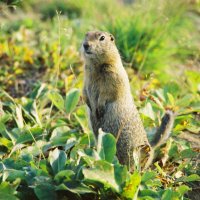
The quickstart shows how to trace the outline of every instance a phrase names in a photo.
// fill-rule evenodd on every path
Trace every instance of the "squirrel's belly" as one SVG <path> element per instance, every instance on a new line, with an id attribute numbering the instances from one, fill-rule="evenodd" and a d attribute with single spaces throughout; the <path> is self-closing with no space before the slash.
<path id="1" fill-rule="evenodd" d="M 100 118 L 97 118 L 97 116 L 90 116 L 90 119 L 93 130 L 97 138 L 99 127 L 100 129 L 101 127 L 104 132 L 112 133 L 119 141 L 120 143 L 120 140 L 124 141 L 125 143 L 128 142 L 130 146 L 135 147 L 149 143 L 142 123 L 138 112 L 133 102 L 124 102 L 123 104 L 120 102 L 112 102 L 114 103 L 109 103 L 106 107 L 104 115 Z"/>

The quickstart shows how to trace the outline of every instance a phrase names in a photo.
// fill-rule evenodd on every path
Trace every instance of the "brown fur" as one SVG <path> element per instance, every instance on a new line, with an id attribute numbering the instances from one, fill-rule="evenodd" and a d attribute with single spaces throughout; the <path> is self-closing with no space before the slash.
<path id="1" fill-rule="evenodd" d="M 129 166 L 132 167 L 134 163 L 134 156 L 136 155 L 142 165 L 145 166 L 152 151 L 151 145 L 149 143 L 142 123 L 138 112 L 132 97 L 128 78 L 127 74 L 122 64 L 120 56 L 112 35 L 106 32 L 92 31 L 86 34 L 83 45 L 89 46 L 85 50 L 82 46 L 82 51 L 85 62 L 85 75 L 83 93 L 83 97 L 89 108 L 89 113 L 91 125 L 96 138 L 98 135 L 99 128 L 106 132 L 112 133 L 117 139 L 117 156 L 120 162 Z M 101 40 L 103 35 L 104 39 Z"/>

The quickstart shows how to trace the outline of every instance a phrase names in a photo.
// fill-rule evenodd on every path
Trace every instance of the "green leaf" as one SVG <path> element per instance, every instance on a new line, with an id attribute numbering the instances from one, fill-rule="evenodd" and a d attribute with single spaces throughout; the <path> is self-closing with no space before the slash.
<path id="1" fill-rule="evenodd" d="M 166 100 L 163 89 L 159 89 L 155 91 L 155 92 L 158 97 L 158 99 L 161 99 L 164 103 Z"/>
<path id="2" fill-rule="evenodd" d="M 52 184 L 48 183 L 45 183 L 41 184 L 36 185 L 35 189 L 34 187 L 34 191 L 39 200 L 53 200 L 57 199 L 57 194 L 56 196 L 55 188 Z"/>
<path id="3" fill-rule="evenodd" d="M 62 96 L 57 92 L 53 91 L 51 91 L 48 95 L 49 98 L 56 107 L 60 110 L 64 110 L 64 100 Z"/>
<path id="4" fill-rule="evenodd" d="M 77 110 L 76 109 L 76 113 L 74 113 L 74 115 L 76 119 L 79 123 L 84 131 L 84 132 L 88 132 L 89 131 L 88 126 L 88 120 L 86 116 L 87 116 L 86 111 L 86 107 L 85 105 L 83 106 L 79 106 Z"/>
<path id="5" fill-rule="evenodd" d="M 36 156 L 40 155 L 42 151 L 47 144 L 47 142 L 43 140 L 40 140 L 36 141 L 36 143 L 32 143 L 35 145 L 27 145 L 27 147 L 22 149 L 20 152 L 21 155 L 23 156 L 27 154 L 31 154 L 32 156 Z"/>
<path id="6" fill-rule="evenodd" d="M 189 88 L 192 92 L 196 93 L 198 90 L 198 86 L 200 82 L 200 73 L 196 71 L 189 71 L 189 70 L 185 72 L 187 79 L 188 85 L 189 83 Z"/>
<path id="7" fill-rule="evenodd" d="M 89 188 L 89 187 L 82 183 L 79 183 L 73 182 L 72 186 L 70 187 L 64 184 L 63 183 L 56 187 L 56 190 L 66 190 L 79 195 L 80 194 L 95 193 L 94 191 Z"/>
<path id="8" fill-rule="evenodd" d="M 50 150 L 49 157 L 50 164 L 53 170 L 54 174 L 56 174 L 60 171 L 64 170 L 66 161 L 67 160 L 67 156 L 65 152 L 57 149 L 57 147 L 55 150 L 51 151 Z"/>
<path id="9" fill-rule="evenodd" d="M 26 132 L 21 134 L 17 139 L 16 144 L 21 144 L 25 143 L 30 142 L 41 139 L 43 136 L 43 129 L 42 129 L 38 127 L 33 127 L 35 128 L 32 128 L 25 130 Z"/>
<path id="10" fill-rule="evenodd" d="M 195 152 L 191 150 L 193 149 L 186 149 L 180 152 L 180 154 L 182 159 L 187 158 L 192 158 L 196 156 L 198 154 Z"/>
<path id="11" fill-rule="evenodd" d="M 181 108 L 185 107 L 190 105 L 190 104 L 194 98 L 195 97 L 191 94 L 188 94 L 186 95 L 180 99 L 176 101 L 176 105 L 180 107 Z"/>
<path id="12" fill-rule="evenodd" d="M 24 180 L 25 178 L 25 171 L 12 169 L 7 169 L 3 171 L 3 181 L 7 180 L 13 182 L 11 181 L 15 181 L 17 178 L 21 178 L 19 179 Z"/>
<path id="13" fill-rule="evenodd" d="M 155 171 L 148 171 L 144 173 L 141 180 L 143 184 L 144 183 L 147 181 L 155 178 L 157 174 Z"/>
<path id="14" fill-rule="evenodd" d="M 94 164 L 95 158 L 91 156 L 86 154 L 86 153 L 81 150 L 79 150 L 77 151 L 76 148 L 74 148 L 71 153 L 72 154 L 73 153 L 74 154 L 73 150 L 75 150 L 76 152 L 80 157 L 81 158 L 86 162 L 88 166 L 93 166 Z M 71 156 L 72 158 L 72 155 Z"/>
<path id="15" fill-rule="evenodd" d="M 69 150 L 71 148 L 77 143 L 77 139 L 74 137 L 72 137 L 68 139 L 65 146 L 65 151 Z"/>
<path id="16" fill-rule="evenodd" d="M 176 182 L 187 182 L 200 181 L 200 176 L 196 174 L 192 174 L 192 175 L 185 177 L 181 177 L 177 179 L 176 178 Z"/>
<path id="17" fill-rule="evenodd" d="M 147 196 L 152 197 L 154 198 L 152 199 L 155 199 L 159 197 L 157 192 L 154 191 L 149 189 L 143 189 L 145 190 L 141 190 L 140 193 L 140 197 L 149 197 Z"/>
<path id="18" fill-rule="evenodd" d="M 66 94 L 65 105 L 65 109 L 66 113 L 70 114 L 76 107 L 79 101 L 80 96 L 80 92 L 79 89 L 74 88 L 72 89 Z"/>
<path id="19" fill-rule="evenodd" d="M 127 166 L 123 166 L 118 164 L 115 164 L 114 167 L 115 179 L 118 185 L 122 186 L 125 182 L 126 181 L 127 173 Z"/>
<path id="20" fill-rule="evenodd" d="M 45 89 L 46 85 L 43 83 L 41 84 L 40 84 L 34 88 L 35 89 L 31 92 L 30 97 L 33 99 L 37 99 L 42 93 L 46 88 Z"/>
<path id="21" fill-rule="evenodd" d="M 162 200 L 172 200 L 172 190 L 168 189 L 167 189 L 162 196 Z"/>
<path id="22" fill-rule="evenodd" d="M 167 83 L 164 87 L 164 91 L 165 97 L 167 97 L 167 93 L 171 93 L 169 94 L 173 95 L 174 98 L 176 98 L 180 93 L 181 88 L 180 87 L 176 82 L 171 82 Z"/>
<path id="23" fill-rule="evenodd" d="M 50 140 L 54 140 L 52 139 L 60 137 L 68 134 L 66 133 L 71 130 L 70 129 L 68 126 L 58 126 L 60 127 L 56 127 L 52 132 Z"/>
<path id="24" fill-rule="evenodd" d="M 13 200 L 18 200 L 18 199 L 15 195 L 17 192 L 16 193 L 15 188 L 12 188 L 14 187 L 8 184 L 10 183 L 6 182 L 2 182 L 0 185 L 0 200 L 8 200 L 6 199 Z"/>
<path id="25" fill-rule="evenodd" d="M 123 192 L 122 194 L 124 197 L 132 199 L 137 196 L 138 189 L 141 182 L 141 178 L 140 174 L 136 171 L 135 170 L 134 174 L 132 174 L 129 181 L 127 181 L 125 187 L 123 188 Z"/>
<path id="26" fill-rule="evenodd" d="M 176 105 L 175 104 L 175 100 L 172 94 L 168 93 L 167 92 L 167 96 L 169 101 L 172 106 Z"/>
<path id="27" fill-rule="evenodd" d="M 118 192 L 120 191 L 120 184 L 119 186 L 115 178 L 114 167 L 109 163 L 105 161 L 101 160 L 94 162 L 94 167 L 89 169 L 85 168 L 83 170 L 83 174 L 85 178 L 85 181 L 94 182 L 94 183 L 97 182 L 103 183 L 106 187 L 110 187 L 111 188 Z"/>
<path id="28" fill-rule="evenodd" d="M 8 132 L 4 123 L 0 122 L 0 133 L 4 138 L 11 139 L 13 144 L 15 143 L 16 139 L 15 135 L 9 132 L 9 130 Z"/>
<path id="29" fill-rule="evenodd" d="M 176 192 L 170 189 L 169 189 L 165 190 L 165 191 L 162 196 L 161 200 L 179 200 L 180 199 L 179 196 L 178 192 Z"/>
<path id="30" fill-rule="evenodd" d="M 110 134 L 103 132 L 100 128 L 98 138 L 97 151 L 102 159 L 104 159 L 109 162 L 112 162 L 116 153 L 116 142 L 115 137 L 111 134 Z"/>
<path id="31" fill-rule="evenodd" d="M 63 170 L 61 171 L 60 171 L 55 175 L 54 180 L 58 183 L 62 183 L 64 181 L 68 181 L 72 180 L 73 176 L 74 178 L 75 173 L 71 170 Z"/>
<path id="32" fill-rule="evenodd" d="M 182 196 L 187 192 L 192 189 L 190 188 L 189 187 L 185 185 L 182 185 L 177 188 L 177 192 Z"/>
<path id="33" fill-rule="evenodd" d="M 0 137 L 0 145 L 7 147 L 9 149 L 13 146 L 12 142 L 6 138 L 4 137 Z"/>
<path id="34" fill-rule="evenodd" d="M 179 156 L 178 148 L 176 144 L 172 144 L 170 149 L 168 153 L 168 154 L 170 158 L 177 158 L 177 155 L 179 160 L 181 158 L 179 158 L 178 154 Z"/>

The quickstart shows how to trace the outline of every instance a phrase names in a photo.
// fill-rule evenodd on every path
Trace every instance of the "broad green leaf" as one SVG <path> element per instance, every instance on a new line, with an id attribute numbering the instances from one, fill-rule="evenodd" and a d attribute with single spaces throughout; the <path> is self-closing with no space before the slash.
<path id="1" fill-rule="evenodd" d="M 178 192 L 176 192 L 170 189 L 169 189 L 165 190 L 165 191 L 162 196 L 161 200 L 179 200 L 179 196 Z"/>
<path id="2" fill-rule="evenodd" d="M 164 86 L 164 90 L 165 98 L 167 98 L 167 93 L 170 93 L 175 99 L 180 93 L 181 89 L 179 85 L 175 82 L 170 82 L 168 83 Z"/>
<path id="3" fill-rule="evenodd" d="M 56 107 L 60 110 L 64 110 L 64 100 L 62 96 L 57 92 L 53 91 L 51 91 L 48 95 L 49 98 Z"/>
<path id="4" fill-rule="evenodd" d="M 20 149 L 24 148 L 26 145 L 24 144 L 18 144 L 14 145 L 11 151 L 10 156 L 15 152 L 19 150 Z"/>
<path id="5" fill-rule="evenodd" d="M 95 158 L 89 155 L 88 155 L 84 152 L 80 150 L 78 150 L 77 153 L 87 164 L 89 166 L 93 166 L 95 159 Z"/>
<path id="6" fill-rule="evenodd" d="M 130 199 L 128 198 L 132 199 L 137 196 L 138 188 L 141 182 L 141 178 L 140 174 L 136 171 L 135 170 L 134 174 L 131 175 L 130 180 L 127 181 L 123 189 L 123 193 L 122 194 L 124 197 Z"/>
<path id="7" fill-rule="evenodd" d="M 54 174 L 56 174 L 60 171 L 64 170 L 66 161 L 67 160 L 67 156 L 65 152 L 57 149 L 57 147 L 55 150 L 51 151 L 50 150 L 49 157 L 50 164 L 53 170 Z"/>
<path id="8" fill-rule="evenodd" d="M 115 179 L 118 185 L 122 186 L 125 182 L 127 177 L 127 172 L 128 174 L 127 170 L 127 166 L 123 166 L 118 164 L 115 164 L 114 167 Z"/>
<path id="9" fill-rule="evenodd" d="M 141 190 L 140 193 L 140 197 L 147 197 L 145 198 L 149 197 L 153 197 L 153 199 L 155 199 L 159 197 L 157 192 L 154 191 L 149 189 L 143 189 L 145 190 Z"/>
<path id="10" fill-rule="evenodd" d="M 200 181 L 200 176 L 196 174 L 192 174 L 192 175 L 185 177 L 181 177 L 176 180 L 176 182 L 187 182 Z"/>
<path id="11" fill-rule="evenodd" d="M 177 188 L 177 192 L 182 196 L 187 192 L 192 189 L 190 188 L 186 185 L 181 185 Z"/>
<path id="12" fill-rule="evenodd" d="M 176 101 L 176 105 L 180 107 L 180 108 L 184 107 L 189 106 L 192 101 L 194 97 L 192 94 L 188 94 L 178 100 Z"/>
<path id="13" fill-rule="evenodd" d="M 154 179 L 156 177 L 157 173 L 154 171 L 149 171 L 145 172 L 142 176 L 142 180 L 141 178 L 142 183 L 144 183 L 149 180 L 152 179 Z"/>
<path id="14" fill-rule="evenodd" d="M 94 191 L 87 186 L 82 183 L 78 183 L 74 182 L 73 183 L 70 188 L 69 186 L 68 186 L 64 184 L 63 183 L 56 187 L 56 190 L 66 190 L 79 195 L 80 194 L 95 193 Z"/>
<path id="15" fill-rule="evenodd" d="M 65 149 L 65 151 L 67 151 L 71 148 L 77 143 L 77 139 L 74 137 L 69 138 L 66 142 Z"/>
<path id="16" fill-rule="evenodd" d="M 25 178 L 25 171 L 12 169 L 7 169 L 3 171 L 3 181 L 7 180 L 10 181 L 15 181 L 17 178 L 21 178 L 19 179 L 24 180 Z"/>
<path id="17" fill-rule="evenodd" d="M 37 141 L 35 142 L 37 143 L 32 143 L 35 145 L 27 145 L 27 147 L 23 148 L 20 152 L 21 155 L 23 156 L 27 154 L 30 154 L 34 156 L 37 156 L 41 154 L 43 149 L 44 149 L 43 146 L 44 148 L 47 144 L 47 142 L 43 140 L 39 140 Z"/>
<path id="18" fill-rule="evenodd" d="M 43 159 L 44 160 L 41 160 L 39 164 L 39 168 L 45 173 L 48 174 L 49 173 L 48 169 L 49 171 L 48 166 L 49 168 L 48 163 L 48 161 Z"/>
<path id="19" fill-rule="evenodd" d="M 187 70 L 185 73 L 187 78 L 187 81 L 189 85 L 189 89 L 193 92 L 196 93 L 198 90 L 198 86 L 200 82 L 200 73 L 196 71 L 191 71 Z"/>
<path id="20" fill-rule="evenodd" d="M 17 193 L 13 187 L 13 186 L 11 185 L 7 182 L 2 182 L 0 185 L 0 200 L 19 200 L 15 195 L 16 193 L 17 195 Z"/>
<path id="21" fill-rule="evenodd" d="M 143 196 L 140 197 L 136 200 L 155 200 L 155 198 L 154 197 L 146 196 L 143 197 Z"/>
<path id="22" fill-rule="evenodd" d="M 79 143 L 83 145 L 88 145 L 90 147 L 94 147 L 96 144 L 96 142 L 94 134 L 90 131 L 89 133 L 84 134 L 81 138 Z"/>
<path id="23" fill-rule="evenodd" d="M 72 89 L 66 94 L 65 105 L 65 109 L 66 113 L 70 114 L 76 107 L 79 101 L 80 95 L 80 91 L 78 89 L 74 88 Z"/>
<path id="24" fill-rule="evenodd" d="M 54 146 L 65 146 L 67 141 L 70 137 L 68 136 L 63 136 L 56 138 L 57 137 L 53 138 L 53 140 L 51 141 L 51 145 Z"/>
<path id="25" fill-rule="evenodd" d="M 66 133 L 71 129 L 67 126 L 58 126 L 60 127 L 56 127 L 53 131 L 51 135 L 50 141 L 51 140 L 55 138 L 60 137 L 64 135 L 66 135 Z"/>
<path id="26" fill-rule="evenodd" d="M 13 145 L 13 143 L 11 141 L 4 137 L 0 137 L 0 145 L 7 147 L 9 150 Z"/>
<path id="27" fill-rule="evenodd" d="M 164 103 L 166 100 L 163 89 L 159 89 L 155 91 L 155 92 L 159 99 L 161 99 Z"/>
<path id="28" fill-rule="evenodd" d="M 179 157 L 178 146 L 176 144 L 172 144 L 170 149 L 168 153 L 169 156 L 171 157 L 181 159 Z"/>
<path id="29" fill-rule="evenodd" d="M 101 160 L 94 162 L 94 167 L 92 168 L 84 168 L 83 170 L 83 174 L 85 178 L 85 181 L 94 182 L 94 183 L 97 182 L 103 183 L 106 187 L 110 187 L 116 191 L 119 192 L 120 190 L 120 184 L 119 186 L 115 178 L 115 174 L 113 165 L 105 161 Z"/>
<path id="30" fill-rule="evenodd" d="M 64 181 L 68 181 L 72 180 L 73 176 L 74 178 L 75 173 L 71 170 L 63 170 L 61 171 L 60 171 L 55 175 L 54 180 L 58 183 L 62 183 Z"/>
<path id="31" fill-rule="evenodd" d="M 55 186 L 51 185 L 53 184 L 47 183 L 43 182 L 45 183 L 36 185 L 36 188 L 35 186 L 34 191 L 36 195 L 39 200 L 53 200 L 57 199 L 57 195 L 55 190 Z"/>
<path id="32" fill-rule="evenodd" d="M 25 130 L 25 132 L 20 135 L 17 139 L 16 144 L 23 144 L 29 142 L 30 142 L 41 139 L 43 136 L 43 129 L 42 129 L 38 127 L 33 127 L 35 128 L 32 128 Z"/>
<path id="33" fill-rule="evenodd" d="M 97 151 L 102 159 L 104 159 L 109 162 L 112 162 L 116 153 L 116 142 L 115 137 L 111 134 L 110 134 L 103 132 L 100 128 L 99 132 L 97 148 Z"/>
<path id="34" fill-rule="evenodd" d="M 195 152 L 191 150 L 193 149 L 186 149 L 180 152 L 180 154 L 182 159 L 187 158 L 192 158 L 196 156 L 198 154 Z"/>

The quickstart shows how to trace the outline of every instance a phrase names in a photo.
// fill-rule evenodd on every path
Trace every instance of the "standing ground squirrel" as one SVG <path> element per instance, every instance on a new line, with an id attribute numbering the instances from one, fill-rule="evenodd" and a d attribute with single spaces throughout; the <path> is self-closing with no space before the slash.
<path id="1" fill-rule="evenodd" d="M 82 51 L 85 62 L 85 69 L 83 95 L 84 100 L 89 108 L 89 114 L 91 126 L 96 137 L 98 136 L 100 127 L 103 131 L 113 134 L 116 138 L 117 142 L 117 156 L 121 164 L 125 164 L 132 168 L 135 160 L 133 155 L 136 155 L 144 169 L 151 164 L 153 157 L 154 147 L 156 147 L 162 143 L 168 138 L 173 125 L 174 118 L 172 111 L 167 111 L 151 145 L 149 142 L 137 109 L 132 98 L 128 76 L 124 68 L 117 48 L 114 41 L 114 37 L 110 34 L 106 32 L 96 31 L 91 31 L 86 34 L 82 47 Z"/>

